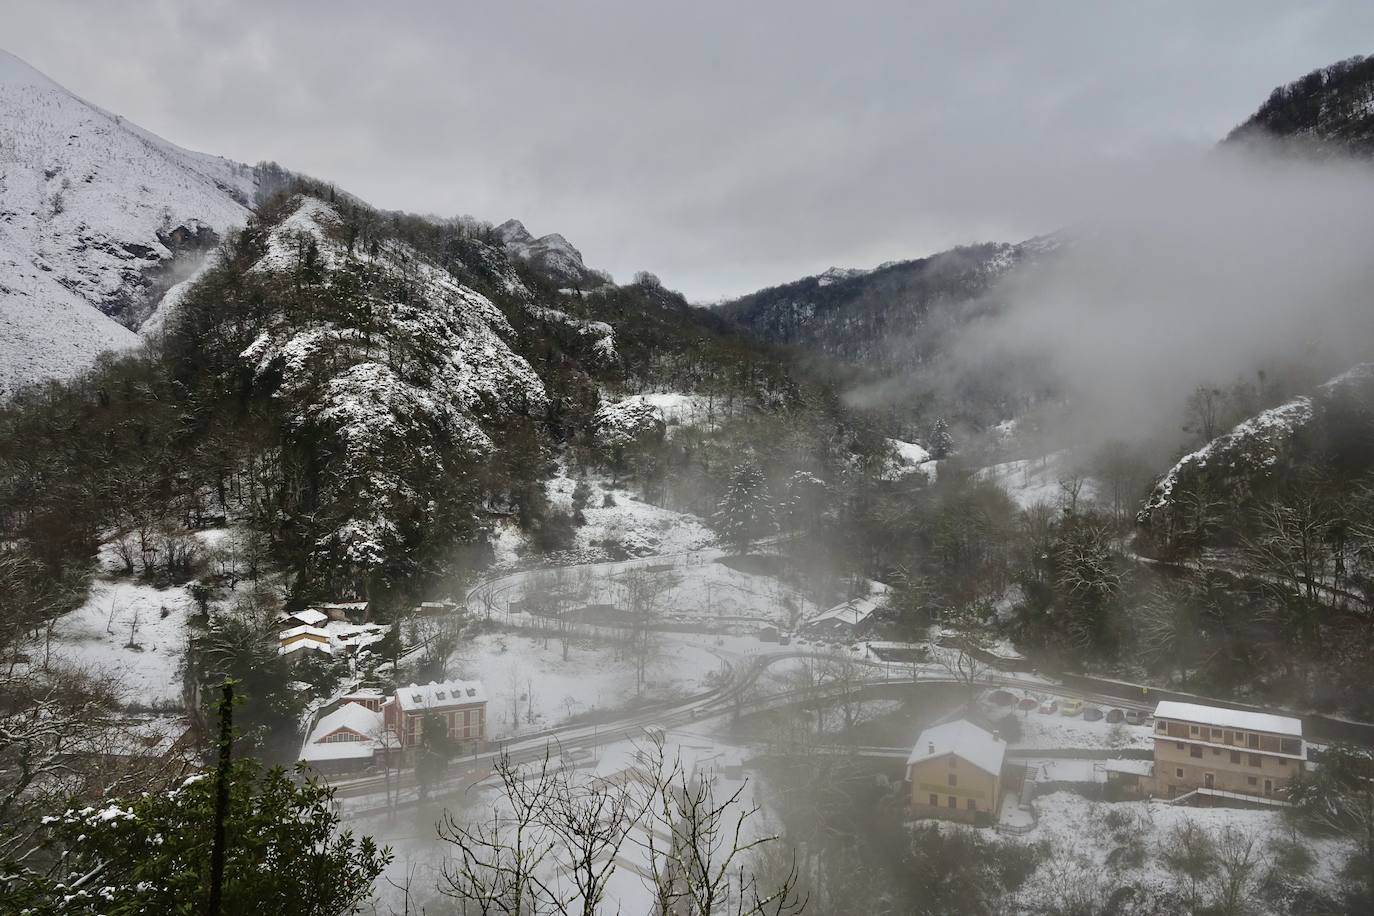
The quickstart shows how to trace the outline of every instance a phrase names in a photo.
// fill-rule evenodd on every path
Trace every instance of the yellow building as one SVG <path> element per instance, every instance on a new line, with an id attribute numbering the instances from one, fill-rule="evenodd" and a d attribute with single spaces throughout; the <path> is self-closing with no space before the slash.
<path id="1" fill-rule="evenodd" d="M 971 823 L 995 821 L 1000 799 L 1002 769 L 1007 744 L 989 731 L 967 720 L 959 720 L 931 727 L 922 732 L 907 761 L 907 778 L 911 787 L 911 806 L 914 816 L 943 818 Z"/>

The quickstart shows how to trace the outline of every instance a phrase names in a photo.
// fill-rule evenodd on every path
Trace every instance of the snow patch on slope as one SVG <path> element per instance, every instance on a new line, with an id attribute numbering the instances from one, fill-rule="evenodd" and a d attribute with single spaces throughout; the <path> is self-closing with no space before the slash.
<path id="1" fill-rule="evenodd" d="M 1247 456 L 1246 464 L 1272 468 L 1277 463 L 1282 448 L 1296 430 L 1307 424 L 1312 418 L 1314 410 L 1312 399 L 1303 395 L 1279 406 L 1266 410 L 1236 426 L 1230 431 L 1180 459 L 1156 484 L 1139 516 L 1145 520 L 1153 511 L 1169 506 L 1181 475 L 1210 466 L 1220 459 L 1233 467 L 1242 454 Z"/>
<path id="2" fill-rule="evenodd" d="M 0 50 L 0 331 L 0 393 L 26 382 L 73 375 L 90 365 L 101 351 L 134 346 L 139 339 L 132 331 L 156 303 L 145 300 L 155 292 L 146 273 L 167 264 L 180 249 L 203 243 L 213 233 L 244 222 L 255 185 L 254 169 L 231 161 L 184 150 L 78 98 L 15 57 Z"/>

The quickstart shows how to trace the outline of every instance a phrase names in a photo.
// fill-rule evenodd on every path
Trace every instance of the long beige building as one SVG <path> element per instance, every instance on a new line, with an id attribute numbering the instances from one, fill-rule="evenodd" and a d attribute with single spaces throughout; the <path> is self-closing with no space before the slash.
<path id="1" fill-rule="evenodd" d="M 1191 792 L 1220 799 L 1233 795 L 1282 800 L 1288 785 L 1301 773 L 1307 760 L 1301 720 L 1289 717 L 1164 700 L 1158 704 L 1154 716 L 1154 782 L 1156 794 L 1171 799 Z"/>

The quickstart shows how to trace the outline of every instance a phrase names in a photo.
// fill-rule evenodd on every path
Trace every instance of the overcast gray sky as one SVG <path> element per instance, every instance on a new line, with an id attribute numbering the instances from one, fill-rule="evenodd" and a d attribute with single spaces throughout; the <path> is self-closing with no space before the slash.
<path id="1" fill-rule="evenodd" d="M 1204 148 L 1253 111 L 1275 85 L 1351 54 L 1374 52 L 1374 2 L 1165 2 L 729 2 L 293 2 L 0 0 L 0 43 L 75 92 L 181 145 L 250 162 L 266 158 L 337 183 L 381 207 L 500 220 L 516 215 L 536 234 L 561 231 L 596 265 L 624 278 L 646 268 L 700 302 L 839 266 L 867 266 L 977 240 L 1015 240 L 1078 219 L 1097 182 L 1159 154 Z"/>

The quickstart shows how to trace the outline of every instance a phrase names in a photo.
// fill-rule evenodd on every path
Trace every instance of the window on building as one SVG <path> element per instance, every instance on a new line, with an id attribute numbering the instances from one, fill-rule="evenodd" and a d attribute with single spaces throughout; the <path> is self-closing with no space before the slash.
<path id="1" fill-rule="evenodd" d="M 951 773 L 947 775 L 948 785 L 952 787 L 957 787 L 958 783 L 958 779 L 957 774 Z"/>
<path id="2" fill-rule="evenodd" d="M 952 809 L 957 807 L 957 798 L 951 795 L 948 799 L 948 807 Z"/>
<path id="3" fill-rule="evenodd" d="M 1167 722 L 1163 720 L 1156 721 L 1156 731 L 1162 734 L 1167 732 Z"/>
<path id="4" fill-rule="evenodd" d="M 1183 778 L 1184 772 L 1182 768 L 1176 768 L 1176 778 Z"/>
<path id="5" fill-rule="evenodd" d="M 1280 744 L 1280 751 L 1286 754 L 1301 755 L 1301 739 L 1291 738 L 1282 738 Z"/>
<path id="6" fill-rule="evenodd" d="M 1234 764 L 1239 764 L 1241 761 L 1241 754 L 1237 751 L 1231 751 L 1229 757 L 1230 755 L 1230 762 Z"/>
<path id="7" fill-rule="evenodd" d="M 929 804 L 933 807 L 938 806 L 938 795 L 931 793 L 929 796 Z"/>
<path id="8" fill-rule="evenodd" d="M 1262 759 L 1260 755 L 1256 754 L 1248 754 L 1248 764 L 1252 767 L 1260 767 L 1262 764 Z"/>
<path id="9" fill-rule="evenodd" d="M 976 804 L 975 800 L 970 798 L 966 801 L 966 806 L 969 811 L 976 811 Z"/>
<path id="10" fill-rule="evenodd" d="M 1185 745 L 1183 741 L 1176 741 L 1176 748 L 1180 750 L 1184 749 Z"/>
<path id="11" fill-rule="evenodd" d="M 1190 756 L 1194 758 L 1201 758 L 1203 755 L 1203 748 L 1195 745 L 1190 748 Z"/>
<path id="12" fill-rule="evenodd" d="M 1250 776 L 1246 778 L 1249 785 L 1254 786 L 1258 784 L 1258 778 L 1254 776 Z"/>
<path id="13" fill-rule="evenodd" d="M 1211 728 L 1211 740 L 1216 741 L 1220 741 L 1222 736 L 1222 730 L 1218 728 Z"/>
<path id="14" fill-rule="evenodd" d="M 1260 736 L 1255 733 L 1247 733 L 1246 738 L 1246 743 L 1249 748 L 1258 749 L 1260 746 Z"/>
<path id="15" fill-rule="evenodd" d="M 1197 737 L 1200 732 L 1200 728 L 1196 725 L 1191 725 L 1189 734 L 1193 737 Z"/>

